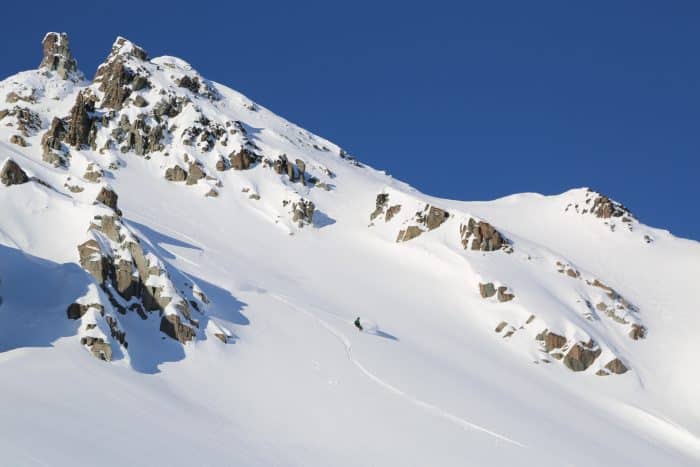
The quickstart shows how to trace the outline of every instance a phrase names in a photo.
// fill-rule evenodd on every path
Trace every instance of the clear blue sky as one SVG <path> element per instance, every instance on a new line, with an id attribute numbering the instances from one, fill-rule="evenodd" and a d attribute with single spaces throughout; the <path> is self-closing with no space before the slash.
<path id="1" fill-rule="evenodd" d="M 700 1 L 506 1 L 336 2 L 332 1 L 156 2 L 122 1 L 105 2 L 7 2 L 1 7 L 5 20 L 0 31 L 0 76 L 38 66 L 42 36 L 48 30 L 67 31 L 82 70 L 91 77 L 117 35 L 124 35 L 154 55 L 177 55 L 193 64 L 204 76 L 231 86 L 292 121 L 343 146 L 361 160 L 382 169 L 428 193 L 456 199 L 482 200 L 528 190 L 552 195 L 572 187 L 589 186 L 622 201 L 646 223 L 671 230 L 674 234 L 699 240 L 700 162 Z"/>

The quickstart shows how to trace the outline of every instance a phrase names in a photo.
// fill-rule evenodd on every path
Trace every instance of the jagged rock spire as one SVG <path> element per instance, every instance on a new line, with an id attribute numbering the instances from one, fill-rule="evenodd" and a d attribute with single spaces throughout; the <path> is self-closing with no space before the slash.
<path id="1" fill-rule="evenodd" d="M 111 53 L 109 57 L 120 55 L 128 55 L 132 56 L 141 60 L 146 60 L 148 56 L 147 52 L 142 48 L 136 45 L 124 37 L 118 36 L 113 44 Z"/>
<path id="2" fill-rule="evenodd" d="M 63 79 L 69 79 L 75 76 L 81 76 L 77 66 L 77 62 L 73 57 L 69 47 L 69 41 L 66 33 L 49 32 L 45 36 L 42 42 L 43 48 L 43 58 L 40 67 L 49 71 L 55 72 Z"/>

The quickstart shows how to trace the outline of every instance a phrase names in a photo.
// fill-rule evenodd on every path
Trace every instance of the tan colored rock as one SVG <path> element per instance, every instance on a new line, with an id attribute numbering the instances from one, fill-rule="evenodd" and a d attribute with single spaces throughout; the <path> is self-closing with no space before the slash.
<path id="1" fill-rule="evenodd" d="M 647 333 L 647 329 L 643 325 L 637 324 L 633 324 L 629 333 L 630 338 L 634 339 L 632 340 L 637 340 L 645 338 Z"/>
<path id="2" fill-rule="evenodd" d="M 499 302 L 507 302 L 513 300 L 515 297 L 515 295 L 507 292 L 507 287 L 503 286 L 499 287 L 498 286 L 497 298 Z"/>
<path id="3" fill-rule="evenodd" d="M 573 346 L 570 349 L 562 361 L 567 367 L 573 371 L 585 371 L 597 358 L 602 352 L 601 348 L 596 348 L 595 344 L 592 340 L 587 343 L 578 342 Z"/>
<path id="4" fill-rule="evenodd" d="M 191 340 L 196 336 L 196 330 L 189 326 L 182 323 L 178 315 L 170 314 L 172 315 L 166 315 L 161 318 L 160 331 L 172 338 L 182 343 L 186 343 Z"/>
<path id="5" fill-rule="evenodd" d="M 490 283 L 479 283 L 479 288 L 480 294 L 482 298 L 486 298 L 493 297 L 497 292 L 495 287 L 493 283 L 489 282 Z"/>
<path id="6" fill-rule="evenodd" d="M 610 373 L 618 374 L 622 374 L 627 373 L 628 369 L 619 358 L 615 358 L 606 364 L 605 367 Z"/>
<path id="7" fill-rule="evenodd" d="M 20 135 L 12 135 L 10 139 L 10 143 L 13 144 L 17 145 L 21 147 L 26 147 L 29 145 L 28 144 L 24 138 Z"/>
<path id="8" fill-rule="evenodd" d="M 400 231 L 397 238 L 396 242 L 403 242 L 408 241 L 417 237 L 421 235 L 423 232 L 419 227 L 415 226 L 409 226 L 405 229 Z"/>
<path id="9" fill-rule="evenodd" d="M 166 180 L 177 182 L 185 181 L 187 178 L 187 173 L 183 168 L 178 165 L 174 166 L 174 167 L 166 169 L 165 176 Z"/>
<path id="10" fill-rule="evenodd" d="M 186 180 L 186 185 L 192 185 L 197 183 L 201 179 L 205 178 L 206 174 L 200 165 L 196 163 L 190 163 L 189 168 L 188 174 Z"/>
<path id="11" fill-rule="evenodd" d="M 555 349 L 560 349 L 566 344 L 567 340 L 564 336 L 559 335 L 546 329 L 538 335 L 536 339 L 542 341 L 544 344 L 545 351 L 549 353 L 550 352 Z"/>
<path id="12" fill-rule="evenodd" d="M 482 251 L 495 251 L 501 249 L 506 243 L 504 237 L 492 226 L 488 223 L 483 221 L 477 221 L 471 217 L 467 223 L 460 226 L 460 234 L 463 247 L 467 249 L 471 240 L 471 249 Z"/>
<path id="13" fill-rule="evenodd" d="M 120 212 L 117 205 L 118 201 L 118 196 L 116 192 L 110 188 L 106 187 L 103 187 L 98 194 L 96 201 L 105 205 L 109 207 L 119 214 Z"/>
<path id="14" fill-rule="evenodd" d="M 23 184 L 28 182 L 29 178 L 22 168 L 12 159 L 7 159 L 0 171 L 0 181 L 3 185 L 8 186 Z"/>

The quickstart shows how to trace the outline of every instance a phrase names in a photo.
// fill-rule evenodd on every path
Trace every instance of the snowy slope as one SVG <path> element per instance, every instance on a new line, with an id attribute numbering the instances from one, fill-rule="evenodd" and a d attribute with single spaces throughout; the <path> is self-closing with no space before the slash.
<path id="1" fill-rule="evenodd" d="M 44 40 L 44 58 L 38 70 L 20 73 L 0 83 L 0 163 L 2 167 L 0 241 L 0 416 L 0 449 L 8 465 L 565 465 L 696 465 L 700 460 L 700 406 L 693 343 L 700 333 L 699 300 L 693 286 L 700 274 L 700 245 L 644 225 L 621 205 L 585 188 L 553 196 L 521 194 L 489 202 L 465 202 L 432 198 L 354 159 L 339 147 L 292 124 L 231 89 L 206 80 L 187 63 L 174 57 L 148 58 L 144 50 L 119 37 L 93 81 L 87 81 L 70 54 L 66 36 L 50 33 Z M 365 329 L 360 333 L 352 323 L 359 316 Z"/>

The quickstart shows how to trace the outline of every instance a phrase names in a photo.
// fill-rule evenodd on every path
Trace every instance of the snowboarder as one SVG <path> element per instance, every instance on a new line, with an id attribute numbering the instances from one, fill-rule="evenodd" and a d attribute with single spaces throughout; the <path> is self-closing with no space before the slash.
<path id="1" fill-rule="evenodd" d="M 360 317 L 357 317 L 355 321 L 354 320 L 354 325 L 359 329 L 357 330 L 362 331 L 363 329 L 363 328 L 360 321 Z"/>

